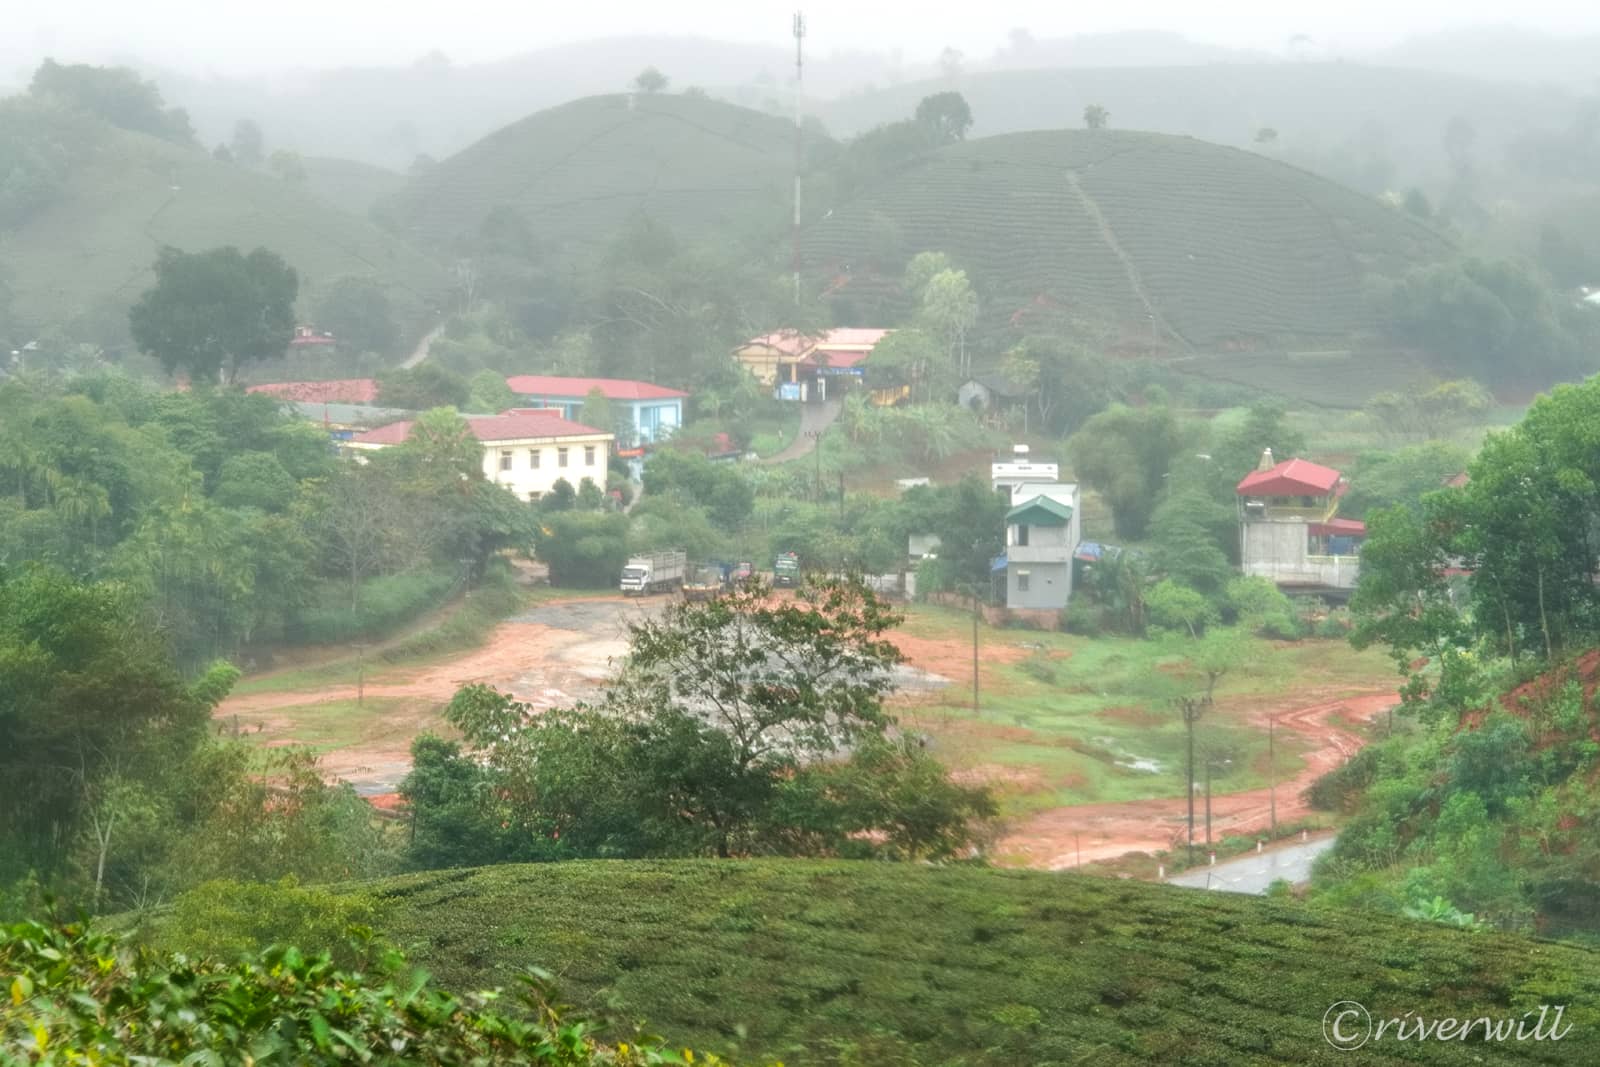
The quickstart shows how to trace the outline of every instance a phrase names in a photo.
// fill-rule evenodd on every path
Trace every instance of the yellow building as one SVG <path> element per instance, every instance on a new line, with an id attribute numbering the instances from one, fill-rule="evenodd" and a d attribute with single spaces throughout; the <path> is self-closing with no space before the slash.
<path id="1" fill-rule="evenodd" d="M 604 489 L 614 435 L 563 418 L 558 412 L 545 409 L 518 408 L 490 417 L 467 418 L 468 425 L 484 447 L 483 472 L 486 479 L 504 487 L 520 499 L 536 501 L 563 477 L 576 489 L 586 476 Z M 358 452 L 379 450 L 405 442 L 414 423 L 401 420 L 352 437 L 346 447 Z"/>
<path id="2" fill-rule="evenodd" d="M 822 396 L 863 380 L 865 365 L 875 347 L 892 330 L 872 328 L 837 328 L 815 336 L 801 334 L 794 331 L 780 331 L 754 338 L 734 350 L 734 357 L 765 385 L 777 389 L 786 399 L 811 399 L 810 392 L 815 389 Z"/>

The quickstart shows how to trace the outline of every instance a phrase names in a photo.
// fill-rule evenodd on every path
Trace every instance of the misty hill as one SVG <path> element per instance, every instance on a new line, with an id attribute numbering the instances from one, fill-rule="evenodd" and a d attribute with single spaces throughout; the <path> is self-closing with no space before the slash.
<path id="1" fill-rule="evenodd" d="M 1341 63 L 1253 63 L 1153 68 L 1046 69 L 973 72 L 955 80 L 910 83 L 842 99 L 819 109 L 819 116 L 834 136 L 847 136 L 910 115 L 921 97 L 951 87 L 963 93 L 973 110 L 975 136 L 1080 125 L 1084 106 L 1098 103 L 1110 112 L 1110 127 L 1187 135 L 1224 144 L 1250 146 L 1263 128 L 1275 130 L 1274 153 L 1372 193 L 1416 183 L 1449 169 L 1444 130 L 1456 115 L 1469 120 L 1473 134 L 1470 151 L 1480 164 L 1500 165 L 1512 140 L 1533 129 L 1563 130 L 1570 127 L 1577 103 L 1564 91 L 1498 83 L 1446 74 Z"/>
<path id="2" fill-rule="evenodd" d="M 345 212 L 364 217 L 378 201 L 399 191 L 405 185 L 406 177 L 398 172 L 355 160 L 327 157 L 309 157 L 302 160 L 309 191 Z"/>
<path id="3" fill-rule="evenodd" d="M 336 889 L 338 905 L 370 909 L 366 922 L 449 988 L 514 988 L 525 967 L 555 974 L 565 1000 L 747 1063 L 901 1065 L 1212 1065 L 1595 1062 L 1600 1033 L 1585 1024 L 1600 1004 L 1600 957 L 1592 950 L 1361 912 L 1111 879 L 1045 872 L 837 861 L 577 861 L 422 873 Z M 1514 1016 L 1541 1003 L 1564 1003 L 1573 1029 L 1563 1042 L 1440 1042 L 1347 1054 L 1326 1049 L 1320 1028 L 1327 1007 L 1341 998 L 1362 1002 L 1376 1016 Z M 246 943 L 296 940 L 282 917 L 300 915 L 306 930 L 327 931 L 330 922 L 292 899 L 298 894 L 327 908 L 328 895 L 319 889 L 285 891 L 282 906 L 260 909 L 261 891 L 218 889 L 181 902 L 160 936 L 164 948 L 192 948 L 196 936 L 232 945 L 230 920 Z"/>
<path id="4" fill-rule="evenodd" d="M 540 243 L 553 252 L 580 250 L 601 243 L 641 211 L 687 235 L 703 238 L 710 229 L 781 218 L 789 208 L 794 139 L 793 122 L 706 98 L 659 94 L 624 94 L 588 98 L 529 116 L 411 178 L 403 190 L 379 207 L 395 230 L 443 243 L 477 231 L 492 208 L 508 204 L 524 216 Z"/>
<path id="5" fill-rule="evenodd" d="M 1128 344 L 1170 352 L 1252 350 L 1349 338 L 1376 325 L 1363 281 L 1371 274 L 1398 275 L 1411 265 L 1447 255 L 1451 245 L 1433 230 L 1390 208 L 1319 177 L 1257 154 L 1164 134 L 1073 130 L 1011 134 L 950 145 L 910 165 L 807 229 L 803 246 L 810 270 L 842 281 L 840 292 L 871 288 L 900 271 L 903 257 L 928 248 L 945 251 L 974 276 L 994 321 L 1045 306 L 1114 325 Z"/>
<path id="6" fill-rule="evenodd" d="M 1507 24 L 1503 25 L 1464 27 L 1414 35 L 1378 54 L 1377 60 L 1387 64 L 1531 84 L 1561 84 L 1577 91 L 1594 93 L 1600 73 L 1600 33 L 1561 34 Z"/>
<path id="7" fill-rule="evenodd" d="M 78 337 L 114 341 L 126 335 L 126 309 L 154 279 L 150 268 L 163 244 L 193 252 L 230 243 L 246 250 L 262 245 L 282 255 L 300 274 L 302 308 L 312 305 L 320 288 L 343 275 L 375 275 L 389 290 L 398 314 L 410 319 L 430 310 L 448 284 L 441 268 L 426 256 L 362 218 L 342 211 L 300 186 L 271 175 L 216 161 L 205 152 L 110 127 L 87 117 L 20 102 L 6 102 L 6 117 L 29 119 L 0 128 L 0 155 L 62 161 L 54 170 L 39 170 L 39 194 L 4 220 L 3 258 L 13 296 L 13 312 L 22 329 L 37 332 L 70 326 Z"/>
<path id="8" fill-rule="evenodd" d="M 290 147 L 303 153 L 356 159 L 404 170 L 419 153 L 441 158 L 463 149 L 490 132 L 533 113 L 591 95 L 623 92 L 642 69 L 654 65 L 671 79 L 670 89 L 730 87 L 726 95 L 758 108 L 768 100 L 788 111 L 793 67 L 792 45 L 786 45 L 787 14 L 778 14 L 772 47 L 683 36 L 621 36 L 539 49 L 496 62 L 456 65 L 443 56 L 427 57 L 408 67 L 352 68 L 294 73 L 269 81 L 195 77 L 168 70 L 144 69 L 160 83 L 167 98 L 184 106 L 208 145 L 227 138 L 238 118 L 253 118 L 263 126 L 269 147 Z M 830 96 L 895 76 L 892 56 L 842 53 L 807 56 L 807 91 Z"/>

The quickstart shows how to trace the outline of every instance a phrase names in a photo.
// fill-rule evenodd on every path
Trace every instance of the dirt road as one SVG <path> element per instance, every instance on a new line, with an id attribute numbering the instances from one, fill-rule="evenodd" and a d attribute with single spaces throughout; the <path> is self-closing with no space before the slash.
<path id="1" fill-rule="evenodd" d="M 426 731 L 447 732 L 439 712 L 462 686 L 478 683 L 491 686 L 537 708 L 563 707 L 597 696 L 627 650 L 627 626 L 662 610 L 672 598 L 661 596 L 639 599 L 611 596 L 560 601 L 539 605 L 498 625 L 481 647 L 446 662 L 413 670 L 377 669 L 362 690 L 376 720 L 322 750 L 321 767 L 330 776 L 348 781 L 365 796 L 392 792 L 408 770 L 411 739 Z M 216 721 L 271 746 L 305 743 L 328 715 L 320 708 L 357 699 L 357 685 L 345 683 L 303 689 L 233 695 L 215 710 Z M 896 671 L 895 684 L 904 692 L 920 692 L 947 684 L 945 677 L 909 666 Z"/>
<path id="2" fill-rule="evenodd" d="M 1015 857 L 1025 866 L 1056 870 L 1069 868 L 1081 863 L 1112 859 L 1129 852 L 1166 850 L 1182 844 L 1186 836 L 1187 806 L 1182 796 L 1153 800 L 1080 805 L 1043 811 L 1013 825 L 997 847 L 1000 853 Z M 1398 703 L 1392 690 L 1295 706 L 1286 711 L 1266 711 L 1251 718 L 1264 729 L 1268 718 L 1275 717 L 1279 727 L 1312 738 L 1318 747 L 1305 754 L 1303 771 L 1276 788 L 1276 814 L 1281 823 L 1310 814 L 1302 794 L 1317 778 L 1340 765 L 1363 746 L 1363 739 L 1336 721 L 1365 722 Z M 1262 789 L 1212 796 L 1213 836 L 1237 835 L 1268 827 L 1272 810 L 1271 790 Z"/>

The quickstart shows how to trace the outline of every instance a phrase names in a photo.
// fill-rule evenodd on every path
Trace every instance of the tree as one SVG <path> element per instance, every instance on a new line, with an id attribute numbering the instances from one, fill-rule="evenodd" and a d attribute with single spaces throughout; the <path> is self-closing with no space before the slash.
<path id="1" fill-rule="evenodd" d="M 921 291 L 921 315 L 944 340 L 949 358 L 954 363 L 957 374 L 963 377 L 971 374 L 971 364 L 966 342 L 967 335 L 978 320 L 978 301 L 965 272 L 961 270 L 943 270 L 931 277 Z"/>
<path id="2" fill-rule="evenodd" d="M 267 162 L 268 167 L 284 181 L 293 184 L 305 183 L 308 176 L 299 153 L 285 149 L 278 149 L 272 153 Z"/>
<path id="3" fill-rule="evenodd" d="M 634 88 L 639 91 L 652 94 L 665 91 L 669 84 L 670 79 L 656 68 L 651 66 L 641 71 L 632 82 Z"/>
<path id="4" fill-rule="evenodd" d="M 609 432 L 616 428 L 616 419 L 611 404 L 599 387 L 593 387 L 586 395 L 575 420 L 582 425 Z"/>
<path id="5" fill-rule="evenodd" d="M 963 95 L 954 91 L 944 91 L 923 98 L 915 110 L 914 121 L 932 130 L 938 143 L 945 144 L 963 140 L 974 122 L 970 108 Z"/>
<path id="6" fill-rule="evenodd" d="M 951 46 L 946 46 L 939 55 L 938 60 L 942 76 L 948 81 L 953 81 L 959 77 L 962 71 L 964 56 L 962 52 Z"/>
<path id="7" fill-rule="evenodd" d="M 1350 475 L 1350 488 L 1341 504 L 1341 513 L 1358 518 L 1380 508 L 1402 506 L 1419 509 L 1423 497 L 1467 470 L 1472 455 L 1465 447 L 1449 443 L 1434 441 L 1404 447 L 1393 451 L 1369 452 L 1359 456 Z"/>
<path id="8" fill-rule="evenodd" d="M 184 145 L 194 143 L 194 133 L 187 114 L 182 108 L 166 108 L 156 83 L 142 78 L 134 71 L 124 67 L 99 67 L 81 64 L 64 65 L 47 58 L 34 73 L 30 86 L 32 96 L 51 98 L 94 115 L 117 127 L 143 133 Z"/>
<path id="9" fill-rule="evenodd" d="M 345 351 L 352 353 L 374 353 L 385 357 L 395 355 L 401 341 L 389 295 L 374 277 L 362 275 L 348 275 L 334 280 L 320 294 L 314 313 L 317 324 L 334 337 Z"/>
<path id="10" fill-rule="evenodd" d="M 1254 138 L 1255 144 L 1266 145 L 1272 145 L 1277 143 L 1278 139 L 1278 131 L 1271 127 L 1264 127 L 1257 130 Z"/>
<path id="11" fill-rule="evenodd" d="M 560 587 L 597 588 L 615 589 L 622 569 L 628 557 L 628 517 L 612 512 L 572 511 L 577 493 L 565 482 L 569 501 L 564 509 L 550 501 L 558 492 L 553 492 L 540 502 L 540 524 L 536 537 L 536 556 L 548 565 L 551 584 Z M 557 483 L 557 491 L 563 483 L 564 479 Z"/>
<path id="12" fill-rule="evenodd" d="M 235 123 L 230 143 L 234 157 L 240 164 L 250 167 L 260 167 L 264 158 L 264 136 L 260 125 L 254 119 L 244 118 Z"/>
<path id="13" fill-rule="evenodd" d="M 954 485 L 914 487 L 904 494 L 894 520 L 895 538 L 902 551 L 909 536 L 931 534 L 938 538 L 938 557 L 947 567 L 955 589 L 964 593 L 986 592 L 989 586 L 992 560 L 1004 552 L 1006 500 L 980 478 L 970 474 Z"/>
<path id="14" fill-rule="evenodd" d="M 411 411 L 418 411 L 439 407 L 451 407 L 462 409 L 468 407 L 471 391 L 468 381 L 458 374 L 435 362 L 429 361 L 410 369 L 396 368 L 379 374 L 377 401 L 384 406 Z"/>
<path id="15" fill-rule="evenodd" d="M 1109 120 L 1110 114 L 1101 104 L 1089 104 L 1083 110 L 1083 120 L 1086 127 L 1091 130 L 1105 129 Z"/>
<path id="16" fill-rule="evenodd" d="M 520 831 L 524 855 L 876 855 L 915 858 L 956 855 L 974 843 L 974 823 L 995 811 L 986 793 L 952 784 L 947 773 L 910 739 L 891 739 L 882 703 L 898 653 L 883 635 L 896 619 L 861 584 L 830 582 L 808 584 L 794 601 L 773 602 L 766 588 L 754 584 L 707 603 L 670 605 L 663 616 L 631 625 L 628 664 L 600 707 L 528 714 L 528 708 L 481 686 L 462 690 L 447 712 L 491 777 L 486 791 L 502 823 Z"/>
<path id="17" fill-rule="evenodd" d="M 643 484 L 645 496 L 674 498 L 685 504 L 705 509 L 718 527 L 730 531 L 740 528 L 754 508 L 754 491 L 749 481 L 737 465 L 713 462 L 703 455 L 664 448 L 651 454 L 644 467 Z"/>
<path id="18" fill-rule="evenodd" d="M 1190 637 L 1197 638 L 1206 632 L 1207 627 L 1219 621 L 1219 612 L 1203 594 L 1169 578 L 1164 579 L 1149 590 L 1145 597 L 1145 606 L 1150 622 L 1156 626 L 1171 630 L 1188 633 Z"/>
<path id="19" fill-rule="evenodd" d="M 163 247 L 155 264 L 156 284 L 144 293 L 128 314 L 132 337 L 140 350 L 156 357 L 168 372 L 183 372 L 198 382 L 217 381 L 231 383 L 245 365 L 283 355 L 294 333 L 293 305 L 298 291 L 298 276 L 279 256 L 261 247 L 244 255 L 231 246 L 193 254 Z"/>
<path id="20" fill-rule="evenodd" d="M 234 161 L 234 156 L 230 148 L 226 144 L 220 143 L 214 147 L 212 154 L 212 158 L 221 163 L 230 164 Z"/>
<path id="21" fill-rule="evenodd" d="M 1213 479 L 1214 496 L 1231 502 L 1237 482 L 1256 468 L 1265 450 L 1271 449 L 1275 460 L 1282 461 L 1302 454 L 1306 447 L 1305 436 L 1287 422 L 1281 405 L 1270 402 L 1256 402 L 1248 411 L 1243 421 L 1228 427 L 1215 435 L 1209 446 L 1208 472 Z"/>
<path id="22" fill-rule="evenodd" d="M 1167 577 L 1209 596 L 1219 595 L 1234 572 L 1219 537 L 1229 537 L 1237 530 L 1237 518 L 1233 511 L 1219 503 L 1199 486 L 1190 485 L 1167 493 L 1153 513 L 1150 529 L 1153 555 L 1158 566 Z"/>
<path id="23" fill-rule="evenodd" d="M 469 380 L 469 395 L 465 408 L 473 413 L 488 414 L 503 412 L 517 405 L 518 397 L 510 388 L 503 374 L 485 369 L 473 375 Z"/>
<path id="24" fill-rule="evenodd" d="M 1175 458 L 1188 447 L 1188 435 L 1174 414 L 1165 407 L 1133 408 L 1117 404 L 1088 420 L 1067 443 L 1077 476 L 1103 496 L 1112 509 L 1117 534 L 1132 539 L 1142 539 Z"/>

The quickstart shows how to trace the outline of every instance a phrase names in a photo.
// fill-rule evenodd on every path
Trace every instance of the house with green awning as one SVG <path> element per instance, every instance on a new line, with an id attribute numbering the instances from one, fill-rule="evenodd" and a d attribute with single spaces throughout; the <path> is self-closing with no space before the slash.
<path id="1" fill-rule="evenodd" d="M 1065 607 L 1072 591 L 1073 556 L 1081 538 L 1078 486 L 1064 483 L 1030 483 L 1011 487 L 1012 506 L 1006 516 L 1006 554 L 995 561 L 995 570 L 1004 572 L 1006 606 L 1013 609 L 1036 610 L 1059 610 Z"/>

